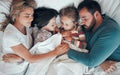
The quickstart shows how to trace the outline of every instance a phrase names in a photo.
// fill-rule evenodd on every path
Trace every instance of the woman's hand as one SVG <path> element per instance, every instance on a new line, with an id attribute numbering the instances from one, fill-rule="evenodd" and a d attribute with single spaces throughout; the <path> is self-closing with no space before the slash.
<path id="1" fill-rule="evenodd" d="M 17 55 L 15 54 L 7 54 L 3 56 L 3 61 L 8 63 L 21 62 L 23 61 L 23 59 Z"/>
<path id="2" fill-rule="evenodd" d="M 115 61 L 107 61 L 103 62 L 100 66 L 105 72 L 109 73 L 115 71 L 116 69 L 115 63 L 118 63 Z"/>
<path id="3" fill-rule="evenodd" d="M 69 49 L 69 47 L 67 43 L 62 42 L 62 44 L 55 48 L 55 51 L 56 55 L 60 55 L 66 53 Z"/>

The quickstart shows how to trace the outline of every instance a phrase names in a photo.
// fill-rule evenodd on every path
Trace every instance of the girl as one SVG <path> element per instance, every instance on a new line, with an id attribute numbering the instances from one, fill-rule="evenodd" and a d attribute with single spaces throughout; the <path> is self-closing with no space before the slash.
<path id="1" fill-rule="evenodd" d="M 34 4 L 30 4 L 28 0 L 28 2 L 26 1 L 18 0 L 20 1 L 13 0 L 13 4 L 11 4 L 10 16 L 9 23 L 6 27 L 4 31 L 3 40 L 3 53 L 7 55 L 5 55 L 6 57 L 4 58 L 3 56 L 3 60 L 7 62 L 8 62 L 8 60 L 6 59 L 12 58 L 12 55 L 6 54 L 9 53 L 16 54 L 16 56 L 17 60 L 14 60 L 16 59 L 10 61 L 10 62 L 14 62 L 12 63 L 6 63 L 2 61 L 1 63 L 0 61 L 0 73 L 3 73 L 5 75 L 23 75 L 28 63 L 26 62 L 21 62 L 21 60 L 23 61 L 25 60 L 32 63 L 33 62 L 37 62 L 43 59 L 59 55 L 67 51 L 68 50 L 68 46 L 67 48 L 66 44 L 58 46 L 55 50 L 49 52 L 44 54 L 40 54 L 32 55 L 29 51 L 29 50 L 31 46 L 32 40 L 31 35 L 29 31 L 29 28 L 33 19 L 33 17 L 34 9 L 33 11 L 34 6 L 31 6 Z M 30 2 L 33 3 L 35 2 Z M 19 61 L 18 59 L 19 57 Z"/>
<path id="2" fill-rule="evenodd" d="M 46 40 L 53 35 L 57 28 L 56 22 L 56 18 L 58 14 L 58 12 L 56 10 L 48 8 L 43 7 L 39 8 L 35 10 L 34 19 L 32 23 L 34 23 L 31 25 L 36 25 L 38 27 L 38 31 L 35 33 L 38 35 L 34 36 L 35 40 L 35 44 L 38 42 L 42 42 Z"/>
<path id="3" fill-rule="evenodd" d="M 63 38 L 69 42 L 70 42 L 76 46 L 76 47 L 84 49 L 85 48 L 86 48 L 85 36 L 81 28 L 78 24 L 78 19 L 79 19 L 78 15 L 79 17 L 78 12 L 76 8 L 72 6 L 69 6 L 60 10 L 60 18 L 62 26 L 61 26 L 63 29 L 63 31 L 61 32 L 63 36 Z"/>

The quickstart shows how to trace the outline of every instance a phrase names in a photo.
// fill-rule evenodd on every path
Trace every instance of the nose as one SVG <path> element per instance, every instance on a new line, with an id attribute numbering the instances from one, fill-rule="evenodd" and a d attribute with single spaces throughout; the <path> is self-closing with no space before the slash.
<path id="1" fill-rule="evenodd" d="M 32 23 L 33 19 L 33 18 L 32 15 L 29 19 Z"/>
<path id="2" fill-rule="evenodd" d="M 81 25 L 85 25 L 85 21 L 83 19 L 80 24 Z"/>

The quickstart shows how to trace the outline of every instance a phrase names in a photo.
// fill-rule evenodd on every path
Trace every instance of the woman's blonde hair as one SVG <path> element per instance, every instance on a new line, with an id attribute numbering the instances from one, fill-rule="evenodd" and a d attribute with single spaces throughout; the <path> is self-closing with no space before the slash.
<path id="1" fill-rule="evenodd" d="M 9 23 L 13 24 L 15 20 L 16 17 L 19 16 L 20 13 L 26 8 L 35 8 L 36 6 L 36 2 L 33 0 L 13 0 L 13 2 L 11 4 L 10 10 L 10 14 L 9 15 L 5 14 L 6 18 L 6 19 L 2 24 L 2 29 L 4 30 L 6 27 L 8 23 Z"/>

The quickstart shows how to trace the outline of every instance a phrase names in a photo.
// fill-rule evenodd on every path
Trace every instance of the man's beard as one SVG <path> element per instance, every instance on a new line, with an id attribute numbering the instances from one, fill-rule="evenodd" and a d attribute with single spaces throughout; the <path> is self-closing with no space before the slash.
<path id="1" fill-rule="evenodd" d="M 96 22 L 96 20 L 93 15 L 93 18 L 88 28 L 84 28 L 86 27 L 83 28 L 87 31 L 91 31 L 92 33 L 94 26 L 95 28 Z"/>

